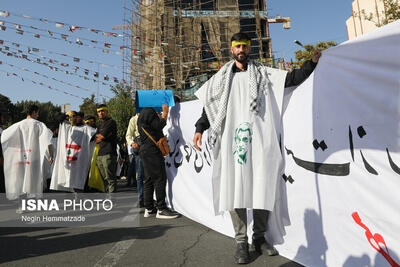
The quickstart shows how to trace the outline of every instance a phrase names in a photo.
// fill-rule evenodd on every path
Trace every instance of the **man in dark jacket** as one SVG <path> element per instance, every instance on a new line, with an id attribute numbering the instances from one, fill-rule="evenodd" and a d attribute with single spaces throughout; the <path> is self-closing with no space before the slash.
<path id="1" fill-rule="evenodd" d="M 111 193 L 116 191 L 116 177 L 117 155 L 116 151 L 117 145 L 117 127 L 116 123 L 108 114 L 108 109 L 106 105 L 100 105 L 97 109 L 98 116 L 102 122 L 97 129 L 96 134 L 96 143 L 100 145 L 97 158 L 97 165 L 99 169 L 101 175 L 105 184 L 105 192 Z"/>

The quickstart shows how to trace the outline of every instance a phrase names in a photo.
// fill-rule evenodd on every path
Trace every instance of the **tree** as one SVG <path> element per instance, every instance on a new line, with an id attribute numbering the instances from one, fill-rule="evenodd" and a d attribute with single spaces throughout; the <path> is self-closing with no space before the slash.
<path id="1" fill-rule="evenodd" d="M 400 1 L 398 0 L 378 0 L 382 2 L 383 2 L 384 8 L 384 10 L 380 12 L 380 14 L 379 15 L 377 10 L 376 13 L 371 13 L 367 14 L 365 10 L 363 8 L 360 13 L 354 12 L 353 16 L 356 17 L 360 17 L 366 20 L 373 22 L 376 26 L 376 27 L 380 27 L 387 24 L 397 20 L 400 19 Z"/>
<path id="2" fill-rule="evenodd" d="M 84 99 L 82 104 L 79 106 L 81 113 L 82 111 L 85 115 L 86 116 L 88 115 L 97 116 L 97 112 L 96 109 L 98 104 L 96 103 L 94 94 L 92 94 L 90 98 L 86 98 Z"/>
<path id="3" fill-rule="evenodd" d="M 120 83 L 115 86 L 111 86 L 110 90 L 114 93 L 114 97 L 112 98 L 106 103 L 108 107 L 110 116 L 116 121 L 117 127 L 117 131 L 118 139 L 119 143 L 125 143 L 125 136 L 130 118 L 135 114 L 135 107 L 133 99 L 131 95 L 131 87 Z"/>
<path id="4" fill-rule="evenodd" d="M 297 61 L 292 67 L 301 67 L 304 62 L 311 59 L 314 52 L 317 49 L 321 51 L 325 50 L 333 46 L 337 46 L 336 42 L 332 41 L 327 41 L 329 42 L 319 42 L 318 44 L 314 45 L 304 45 L 305 50 L 300 50 L 295 52 L 295 54 Z"/>
<path id="5" fill-rule="evenodd" d="M 61 112 L 61 107 L 53 105 L 51 102 L 41 103 L 37 101 L 22 101 L 15 104 L 13 123 L 20 121 L 26 118 L 26 113 L 28 105 L 34 104 L 39 107 L 39 116 L 38 120 L 46 124 L 49 129 L 53 130 L 57 128 L 59 124 L 59 116 Z"/>
<path id="6" fill-rule="evenodd" d="M 15 107 L 14 105 L 9 98 L 1 94 L 0 95 L 0 112 L 2 113 L 3 117 L 3 128 L 6 128 L 12 124 L 14 120 L 13 121 L 13 117 L 15 113 Z"/>

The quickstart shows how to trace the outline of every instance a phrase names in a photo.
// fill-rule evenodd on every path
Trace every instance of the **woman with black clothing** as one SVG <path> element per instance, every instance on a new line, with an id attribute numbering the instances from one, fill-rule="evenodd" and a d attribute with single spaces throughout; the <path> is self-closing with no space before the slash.
<path id="1" fill-rule="evenodd" d="M 170 219 L 178 217 L 180 215 L 168 208 L 165 201 L 166 193 L 166 187 L 167 179 L 164 159 L 159 148 L 155 144 L 143 130 L 143 127 L 147 132 L 156 142 L 164 136 L 162 130 L 165 126 L 169 110 L 168 106 L 164 103 L 162 115 L 159 117 L 153 108 L 143 108 L 138 119 L 138 126 L 141 144 L 139 154 L 143 165 L 145 177 L 143 183 L 143 189 L 145 212 L 143 217 L 149 217 L 152 215 L 156 214 L 156 218 L 165 219 Z M 156 196 L 156 207 L 154 207 L 153 195 L 155 190 Z"/>

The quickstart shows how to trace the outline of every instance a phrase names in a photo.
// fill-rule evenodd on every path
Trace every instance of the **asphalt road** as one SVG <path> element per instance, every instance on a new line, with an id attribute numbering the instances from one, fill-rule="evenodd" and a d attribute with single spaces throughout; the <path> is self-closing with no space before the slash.
<path id="1" fill-rule="evenodd" d="M 155 219 L 155 217 L 143 218 L 143 210 L 133 208 L 136 218 L 135 227 L 127 228 L 108 228 L 84 227 L 62 228 L 17 227 L 13 228 L 7 227 L 0 228 L 0 266 L 7 266 L 111 266 L 236 266 L 233 257 L 235 249 L 235 244 L 233 239 L 216 232 L 183 216 L 179 218 L 170 220 Z M 296 267 L 300 265 L 280 256 L 270 257 L 251 252 L 252 262 L 247 266 L 273 266 Z"/>

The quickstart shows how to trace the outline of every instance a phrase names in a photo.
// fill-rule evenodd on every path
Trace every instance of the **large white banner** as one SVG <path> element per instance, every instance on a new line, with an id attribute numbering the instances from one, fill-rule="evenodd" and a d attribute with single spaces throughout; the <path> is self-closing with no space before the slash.
<path id="1" fill-rule="evenodd" d="M 290 220 L 283 240 L 274 240 L 281 255 L 308 266 L 399 266 L 400 262 L 400 49 L 400 20 L 360 38 L 340 45 L 324 52 L 314 73 L 300 86 L 292 92 L 286 92 L 283 118 L 284 128 L 282 148 L 286 158 L 285 176 L 281 180 L 287 182 L 280 201 L 287 210 Z M 195 128 L 194 124 L 200 116 L 202 107 L 198 100 L 173 107 L 166 131 L 172 152 L 166 160 L 169 183 L 168 195 L 174 208 L 186 216 L 226 235 L 234 236 L 229 214 L 214 216 L 212 201 L 211 177 L 212 157 L 207 145 L 203 143 L 203 151 L 199 152 L 194 149 L 192 141 Z M 271 229 L 282 233 L 282 229 Z"/>
<path id="2" fill-rule="evenodd" d="M 285 174 L 292 179 L 287 185 L 287 194 L 291 225 L 287 230 L 286 242 L 278 248 L 286 256 L 308 266 L 389 266 L 400 262 L 400 92 L 400 20 L 370 34 L 350 42 L 344 43 L 325 52 L 313 74 L 287 98 L 288 105 L 284 115 L 284 141 L 286 160 Z"/>

